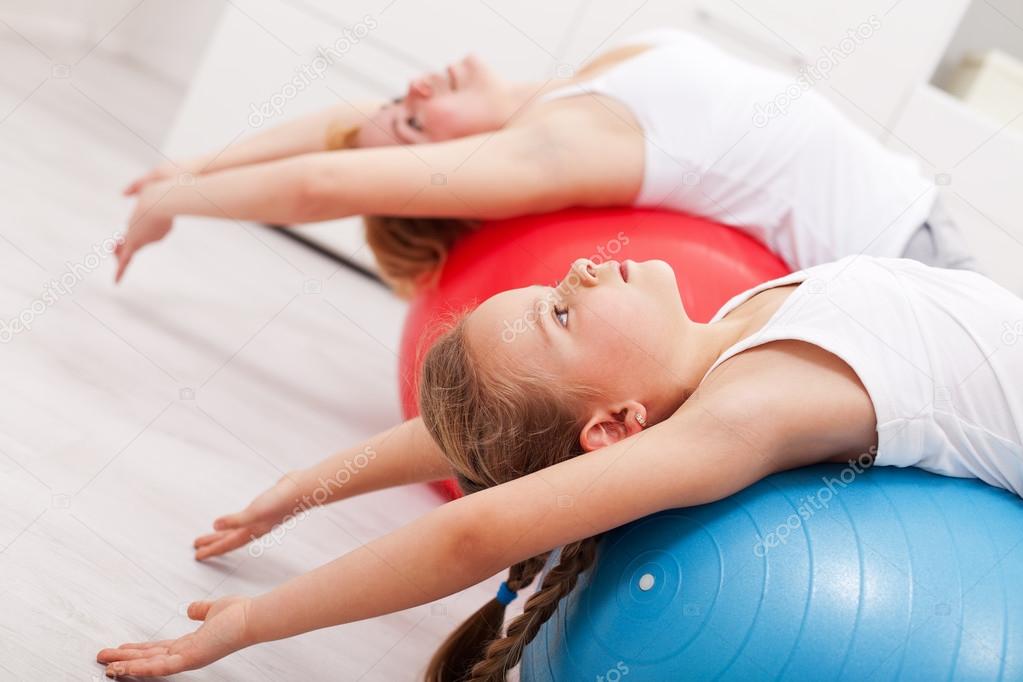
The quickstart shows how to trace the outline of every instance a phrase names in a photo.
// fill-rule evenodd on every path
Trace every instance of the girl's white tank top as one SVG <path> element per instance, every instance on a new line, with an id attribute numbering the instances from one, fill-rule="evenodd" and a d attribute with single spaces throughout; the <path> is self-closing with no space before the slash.
<path id="1" fill-rule="evenodd" d="M 799 283 L 761 330 L 730 347 L 715 362 L 707 374 L 737 353 L 775 340 L 800 340 L 817 346 L 841 358 L 857 374 L 872 400 L 877 422 L 878 444 L 875 465 L 914 466 L 943 475 L 975 478 L 1023 495 L 1023 300 L 978 273 L 930 267 L 912 260 L 851 256 L 761 284 L 729 300 L 710 322 L 718 321 L 750 297 L 769 288 Z"/>

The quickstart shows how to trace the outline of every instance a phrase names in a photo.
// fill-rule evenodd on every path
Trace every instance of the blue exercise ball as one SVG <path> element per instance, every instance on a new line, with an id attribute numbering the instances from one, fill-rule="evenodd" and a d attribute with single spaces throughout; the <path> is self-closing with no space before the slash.
<path id="1" fill-rule="evenodd" d="M 717 503 L 661 512 L 607 532 L 598 545 L 597 560 L 524 651 L 520 672 L 522 682 L 726 680 L 1023 680 L 1023 501 L 1011 493 L 974 480 L 943 477 L 915 469 L 850 467 L 822 465 L 777 474 Z"/>

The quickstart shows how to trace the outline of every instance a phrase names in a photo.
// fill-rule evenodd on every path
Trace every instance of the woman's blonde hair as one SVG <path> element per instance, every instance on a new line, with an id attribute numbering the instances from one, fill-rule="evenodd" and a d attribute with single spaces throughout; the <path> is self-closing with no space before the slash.
<path id="1" fill-rule="evenodd" d="M 432 345 L 424 357 L 419 382 L 419 410 L 424 423 L 454 469 L 459 486 L 467 494 L 509 481 L 584 453 L 578 438 L 585 420 L 575 410 L 590 391 L 584 387 L 564 387 L 538 372 L 485 372 L 468 344 L 465 329 L 467 317 L 463 315 Z M 505 606 L 494 597 L 448 637 L 429 663 L 425 677 L 426 682 L 504 681 L 508 671 L 520 661 L 525 646 L 537 635 L 541 626 L 556 612 L 560 600 L 572 591 L 580 574 L 594 563 L 598 535 L 564 545 L 557 564 L 546 574 L 539 589 L 526 600 L 522 614 L 510 622 L 502 635 Z M 527 587 L 542 570 L 550 553 L 544 553 L 510 566 L 507 582 L 512 591 Z"/>
<path id="2" fill-rule="evenodd" d="M 383 278 L 400 297 L 410 298 L 417 290 L 434 285 L 450 249 L 458 238 L 475 228 L 477 222 L 454 218 L 427 218 L 392 216 L 368 216 L 363 217 L 367 244 L 373 253 Z M 328 127 L 326 147 L 331 150 L 355 148 L 359 128 L 334 124 Z"/>

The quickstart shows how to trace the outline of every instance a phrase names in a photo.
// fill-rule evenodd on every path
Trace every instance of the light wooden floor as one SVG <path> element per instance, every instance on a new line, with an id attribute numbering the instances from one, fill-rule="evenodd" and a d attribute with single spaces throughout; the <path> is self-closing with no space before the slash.
<path id="1" fill-rule="evenodd" d="M 0 680 L 89 680 L 102 678 L 95 651 L 125 641 L 173 636 L 191 629 L 182 609 L 192 599 L 235 593 L 259 593 L 411 520 L 440 503 L 423 485 L 366 495 L 312 516 L 256 560 L 242 550 L 220 561 L 200 565 L 191 559 L 191 540 L 221 514 L 237 510 L 291 468 L 303 466 L 399 420 L 395 352 L 404 308 L 392 296 L 294 244 L 255 226 L 186 220 L 162 243 L 141 254 L 119 289 L 112 286 L 113 263 L 88 254 L 124 223 L 133 203 L 118 196 L 123 183 L 158 160 L 154 145 L 166 131 L 181 91 L 97 49 L 75 66 L 75 47 L 64 45 L 71 73 L 52 73 L 51 60 L 63 58 L 35 39 L 36 48 L 9 31 L 1 31 L 0 58 L 6 66 L 0 74 L 0 320 L 30 316 L 31 329 L 9 337 L 0 333 L 0 546 Z M 495 592 L 500 576 L 437 604 L 245 651 L 181 680 L 413 680 L 445 634 Z M 43 300 L 47 287 L 70 270 L 71 290 Z"/>

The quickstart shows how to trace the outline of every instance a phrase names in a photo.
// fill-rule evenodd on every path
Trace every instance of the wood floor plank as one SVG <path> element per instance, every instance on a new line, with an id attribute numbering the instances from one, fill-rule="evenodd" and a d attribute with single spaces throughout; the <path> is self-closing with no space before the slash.
<path id="1" fill-rule="evenodd" d="M 256 558 L 243 550 L 204 565 L 191 560 L 191 542 L 219 515 L 239 509 L 289 469 L 305 466 L 398 421 L 396 350 L 405 306 L 379 287 L 258 226 L 199 219 L 181 219 L 168 239 L 141 252 L 120 287 L 112 285 L 113 263 L 107 256 L 89 266 L 94 246 L 124 226 L 133 202 L 119 197 L 120 187 L 160 157 L 149 143 L 167 132 L 146 117 L 154 109 L 174 110 L 183 93 L 99 51 L 69 81 L 49 81 L 0 124 L 0 322 L 24 316 L 31 327 L 0 343 L 0 605 L 0 680 L 91 680 L 103 677 L 93 658 L 99 648 L 137 639 L 175 636 L 195 627 L 182 615 L 189 600 L 234 593 L 258 594 L 412 520 L 441 502 L 425 485 L 369 494 L 311 515 Z M 500 577 L 432 605 L 247 650 L 181 680 L 414 680 L 444 636 L 495 592 Z M 13 102 L 27 93 L 22 82 L 0 79 L 0 102 Z M 44 305 L 43 293 L 71 271 L 73 286 Z M 5 42 L 4 55 L 31 49 Z"/>

